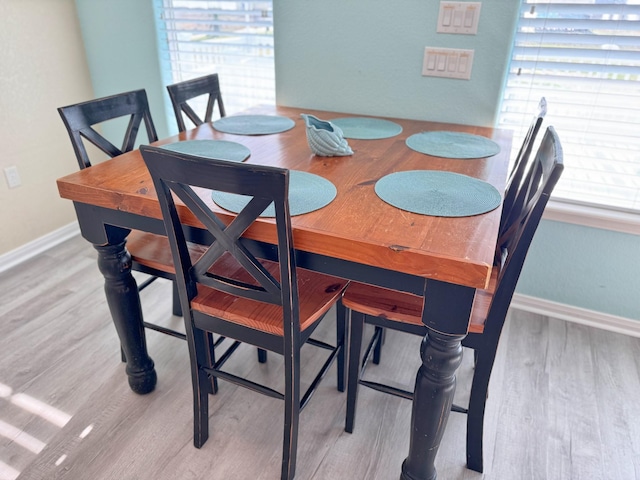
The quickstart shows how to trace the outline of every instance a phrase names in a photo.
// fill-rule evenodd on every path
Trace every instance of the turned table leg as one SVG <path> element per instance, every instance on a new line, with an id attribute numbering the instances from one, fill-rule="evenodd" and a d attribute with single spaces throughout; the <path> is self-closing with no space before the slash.
<path id="1" fill-rule="evenodd" d="M 126 371 L 131 389 L 136 393 L 145 394 L 154 390 L 157 379 L 153 361 L 147 353 L 141 306 L 136 283 L 131 274 L 131 257 L 125 247 L 124 239 L 121 243 L 94 246 L 98 253 L 98 266 L 105 279 L 105 292 L 112 319 L 118 334 L 127 364 Z"/>
<path id="2" fill-rule="evenodd" d="M 464 336 L 448 336 L 431 330 L 422 342 L 421 351 L 422 365 L 417 373 L 412 413 L 412 425 L 410 441 L 409 455 L 402 465 L 401 480 L 436 480 L 435 459 L 447 422 L 454 396 L 456 383 L 455 373 L 462 360 L 462 350 L 461 341 Z"/>
<path id="3" fill-rule="evenodd" d="M 413 400 L 409 454 L 402 466 L 401 480 L 435 480 L 437 476 L 435 465 L 435 460 L 451 409 L 456 385 L 455 373 L 462 361 L 462 347 L 461 342 L 466 336 L 475 293 L 475 289 L 463 286 L 432 280 L 427 280 L 424 289 L 425 304 L 422 321 L 427 326 L 428 332 L 421 344 L 420 352 L 422 364 L 417 373 Z"/>

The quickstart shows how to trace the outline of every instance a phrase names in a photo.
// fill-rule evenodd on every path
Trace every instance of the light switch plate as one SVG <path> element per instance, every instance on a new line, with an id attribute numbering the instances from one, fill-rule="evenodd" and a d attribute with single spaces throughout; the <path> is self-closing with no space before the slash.
<path id="1" fill-rule="evenodd" d="M 430 76 L 470 80 L 474 53 L 474 50 L 456 49 L 433 47 L 425 47 L 422 74 L 424 76 Z"/>
<path id="2" fill-rule="evenodd" d="M 459 2 L 441 1 L 437 27 L 437 33 L 464 34 L 476 35 L 477 31 L 481 6 L 481 2 Z"/>

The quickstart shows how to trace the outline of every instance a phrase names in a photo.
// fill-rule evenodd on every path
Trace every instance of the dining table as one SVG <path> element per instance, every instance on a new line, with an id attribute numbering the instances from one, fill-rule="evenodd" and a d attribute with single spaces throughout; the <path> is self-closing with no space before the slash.
<path id="1" fill-rule="evenodd" d="M 420 346 L 421 365 L 416 374 L 412 411 L 409 452 L 399 473 L 402 480 L 431 480 L 437 478 L 434 463 L 452 404 L 455 387 L 455 373 L 462 360 L 461 340 L 467 335 L 476 290 L 489 287 L 501 214 L 500 199 L 484 213 L 431 214 L 396 205 L 382 198 L 377 188 L 383 179 L 405 171 L 410 178 L 421 172 L 447 172 L 478 180 L 503 193 L 507 177 L 512 138 L 511 131 L 487 127 L 296 108 L 278 105 L 254 107 L 243 114 L 290 119 L 292 128 L 271 134 L 230 133 L 210 122 L 154 143 L 159 146 L 194 140 L 221 140 L 243 145 L 251 152 L 245 162 L 306 172 L 322 177 L 335 185 L 335 197 L 323 207 L 291 218 L 298 266 L 356 281 L 425 296 L 423 319 L 428 331 Z M 132 229 L 166 235 L 155 188 L 138 149 L 56 180 L 60 196 L 73 202 L 82 236 L 98 250 L 98 266 L 104 278 L 107 303 L 126 358 L 126 372 L 131 390 L 143 395 L 154 390 L 157 380 L 154 364 L 147 351 L 139 294 L 131 272 L 131 263 L 125 240 Z M 311 151 L 303 113 L 334 124 L 381 119 L 396 128 L 390 133 L 371 137 L 343 132 L 351 153 L 337 156 L 318 156 Z M 454 147 L 464 150 L 465 140 L 483 137 L 496 147 L 492 152 L 457 155 L 418 149 L 410 142 L 434 131 L 461 134 Z M 264 217 L 243 234 L 247 242 L 263 247 L 266 253 L 277 241 L 273 218 Z M 181 218 L 190 241 L 206 244 L 205 229 L 194 217 Z M 228 222 L 236 216 L 205 195 L 209 206 Z"/>

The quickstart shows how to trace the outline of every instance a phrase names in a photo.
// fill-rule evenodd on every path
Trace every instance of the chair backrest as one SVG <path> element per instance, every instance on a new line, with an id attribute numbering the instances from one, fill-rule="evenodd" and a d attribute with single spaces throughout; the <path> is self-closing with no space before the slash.
<path id="1" fill-rule="evenodd" d="M 493 297 L 486 322 L 483 335 L 495 335 L 499 337 L 510 304 L 529 248 L 551 194 L 564 169 L 562 148 L 558 137 L 553 127 L 548 127 L 535 157 L 526 170 L 525 175 L 516 193 L 516 199 L 520 207 L 511 226 L 499 237 L 498 244 L 499 249 L 502 253 L 502 260 L 496 290 Z"/>
<path id="2" fill-rule="evenodd" d="M 516 158 L 508 179 L 504 197 L 502 214 L 500 226 L 500 234 L 504 233 L 517 216 L 517 212 L 521 206 L 513 205 L 516 199 L 516 195 L 523 178 L 537 135 L 547 111 L 547 104 L 546 99 L 542 97 L 538 105 L 538 109 L 536 114 L 533 118 Z"/>
<path id="3" fill-rule="evenodd" d="M 190 302 L 196 294 L 198 285 L 202 285 L 240 297 L 252 299 L 283 306 L 285 341 L 290 340 L 290 336 L 300 331 L 296 267 L 288 199 L 289 171 L 285 169 L 208 159 L 143 145 L 141 150 L 143 158 L 151 174 L 158 196 L 173 256 L 183 312 L 190 312 Z M 278 242 L 277 246 L 280 280 L 279 282 L 244 245 L 241 236 L 272 202 L 275 207 L 275 224 Z M 184 234 L 172 192 L 182 201 L 187 209 L 205 226 L 214 240 L 201 258 L 192 264 L 187 247 Z M 193 187 L 242 195 L 250 197 L 250 201 L 228 226 L 206 204 Z M 212 274 L 212 266 L 225 254 L 232 255 L 242 268 L 256 282 L 244 282 L 224 276 L 224 272 Z"/>
<path id="4" fill-rule="evenodd" d="M 154 142 L 158 140 L 156 131 L 151 116 L 145 90 L 141 89 L 59 108 L 57 109 L 68 131 L 80 168 L 83 169 L 91 166 L 91 162 L 83 141 L 85 139 L 94 145 L 111 158 L 133 150 L 141 123 L 144 122 L 149 142 Z M 95 125 L 118 118 L 130 116 L 129 122 L 127 126 L 121 148 L 117 147 L 94 129 Z"/>
<path id="5" fill-rule="evenodd" d="M 219 84 L 218 74 L 211 74 L 206 76 L 170 85 L 166 87 L 170 97 L 176 118 L 179 131 L 182 132 L 186 130 L 183 113 L 197 126 L 207 123 L 212 121 L 214 106 L 217 101 L 220 118 L 226 115 Z M 204 95 L 208 95 L 207 105 L 204 120 L 199 117 L 187 102 L 192 99 Z"/>

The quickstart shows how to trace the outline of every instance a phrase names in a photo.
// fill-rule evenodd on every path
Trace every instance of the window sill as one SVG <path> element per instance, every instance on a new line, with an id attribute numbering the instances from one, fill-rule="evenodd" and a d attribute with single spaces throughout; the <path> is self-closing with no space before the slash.
<path id="1" fill-rule="evenodd" d="M 640 235 L 640 213 L 627 212 L 575 203 L 571 203 L 550 199 L 543 216 L 544 219 L 602 229 L 625 233 L 629 234 Z"/>

